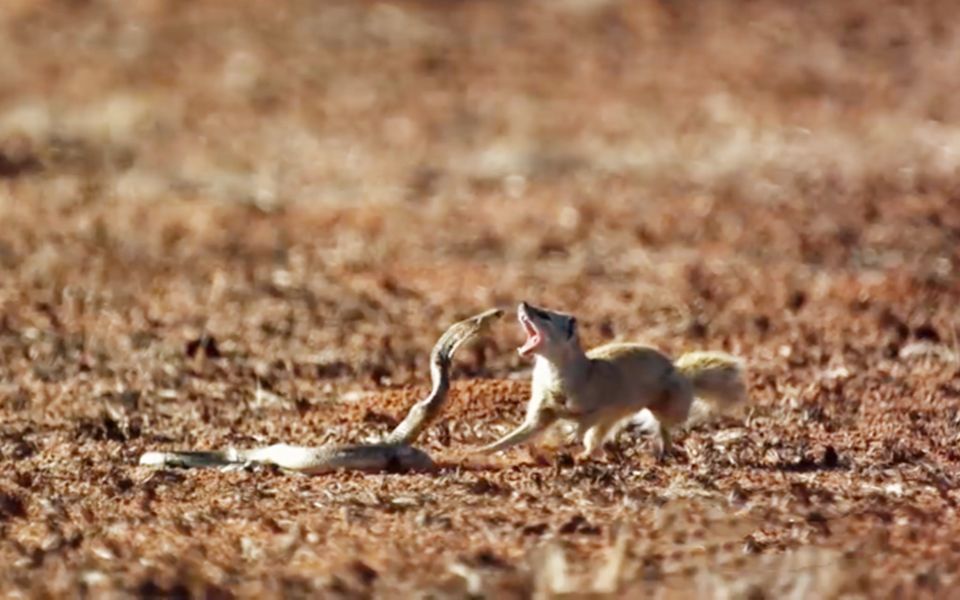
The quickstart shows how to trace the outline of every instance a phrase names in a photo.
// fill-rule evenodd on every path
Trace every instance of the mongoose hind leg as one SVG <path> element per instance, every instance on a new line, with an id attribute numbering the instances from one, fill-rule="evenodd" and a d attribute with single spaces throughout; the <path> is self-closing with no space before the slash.
<path id="1" fill-rule="evenodd" d="M 591 458 L 600 458 L 604 453 L 603 444 L 611 428 L 611 423 L 601 421 L 589 427 L 583 435 L 582 439 L 584 450 L 577 456 L 581 460 L 585 460 Z"/>
<path id="2" fill-rule="evenodd" d="M 659 403 L 650 407 L 657 426 L 653 429 L 654 441 L 654 454 L 659 462 L 663 462 L 669 457 L 675 455 L 672 430 L 687 421 L 694 398 L 692 385 L 685 378 L 673 378 L 662 395 Z"/>

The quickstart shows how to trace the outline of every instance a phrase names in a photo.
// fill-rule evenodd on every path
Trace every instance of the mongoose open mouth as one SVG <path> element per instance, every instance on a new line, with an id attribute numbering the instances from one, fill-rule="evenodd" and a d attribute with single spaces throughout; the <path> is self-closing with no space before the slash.
<path id="1" fill-rule="evenodd" d="M 542 337 L 534 322 L 528 317 L 522 303 L 518 309 L 518 319 L 526 334 L 527 338 L 525 342 L 518 350 L 519 356 L 526 356 L 540 345 Z"/>

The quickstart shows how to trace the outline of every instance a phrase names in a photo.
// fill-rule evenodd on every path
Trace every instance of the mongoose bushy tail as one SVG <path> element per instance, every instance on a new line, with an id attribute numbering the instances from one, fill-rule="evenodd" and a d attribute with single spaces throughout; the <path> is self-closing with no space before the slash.
<path id="1" fill-rule="evenodd" d="M 696 397 L 715 403 L 719 409 L 724 410 L 737 405 L 746 399 L 747 392 L 744 377 L 743 363 L 739 358 L 723 352 L 713 351 L 697 351 L 684 354 L 674 361 L 675 368 L 692 382 Z"/>

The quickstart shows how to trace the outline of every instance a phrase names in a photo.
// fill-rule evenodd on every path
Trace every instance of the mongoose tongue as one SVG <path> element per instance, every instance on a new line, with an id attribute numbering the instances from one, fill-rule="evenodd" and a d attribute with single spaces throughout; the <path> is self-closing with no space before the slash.
<path id="1" fill-rule="evenodd" d="M 520 322 L 523 327 L 527 337 L 526 341 L 522 346 L 518 348 L 518 354 L 521 356 L 526 356 L 540 344 L 541 336 L 531 321 L 525 318 L 521 318 Z"/>

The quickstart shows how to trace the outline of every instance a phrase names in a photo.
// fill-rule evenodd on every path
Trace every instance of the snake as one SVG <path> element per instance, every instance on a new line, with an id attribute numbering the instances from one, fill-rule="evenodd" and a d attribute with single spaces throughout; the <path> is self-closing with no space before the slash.
<path id="1" fill-rule="evenodd" d="M 492 322 L 502 316 L 503 309 L 493 308 L 452 324 L 440 337 L 431 351 L 430 360 L 431 392 L 410 408 L 406 416 L 394 429 L 379 440 L 369 443 L 332 444 L 320 446 L 299 446 L 281 443 L 259 448 L 204 451 L 197 450 L 179 451 L 149 451 L 140 456 L 139 465 L 157 468 L 175 467 L 180 468 L 215 467 L 225 469 L 241 468 L 253 465 L 274 465 L 282 470 L 310 474 L 317 474 L 340 470 L 350 470 L 368 472 L 399 472 L 436 470 L 436 463 L 427 452 L 412 445 L 422 432 L 438 418 L 450 390 L 450 370 L 455 352 L 467 342 L 487 330 Z"/>

